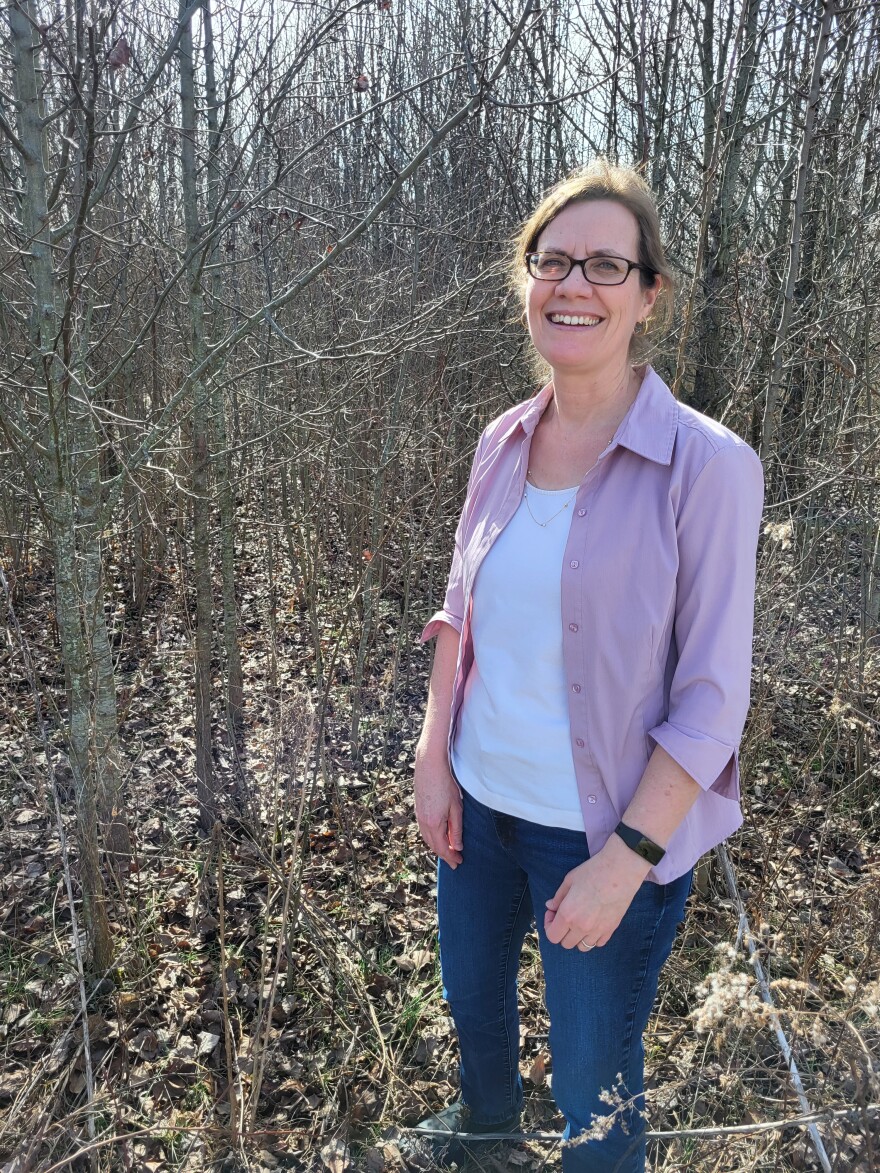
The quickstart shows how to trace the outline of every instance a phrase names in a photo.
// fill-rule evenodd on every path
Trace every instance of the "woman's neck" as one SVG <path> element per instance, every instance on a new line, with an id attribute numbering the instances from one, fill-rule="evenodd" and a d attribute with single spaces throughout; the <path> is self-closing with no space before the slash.
<path id="1" fill-rule="evenodd" d="M 623 369 L 613 373 L 587 377 L 556 371 L 552 372 L 553 397 L 548 406 L 548 413 L 555 428 L 569 437 L 617 426 L 638 393 L 642 377 L 627 363 Z"/>

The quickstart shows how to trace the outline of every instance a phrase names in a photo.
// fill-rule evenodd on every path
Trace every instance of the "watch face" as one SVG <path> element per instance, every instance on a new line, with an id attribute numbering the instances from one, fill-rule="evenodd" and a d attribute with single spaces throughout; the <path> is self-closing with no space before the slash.
<path id="1" fill-rule="evenodd" d="M 665 853 L 661 848 L 648 839 L 643 837 L 636 848 L 639 854 L 650 863 L 655 864 L 659 863 Z"/>
<path id="2" fill-rule="evenodd" d="M 666 851 L 638 831 L 621 822 L 616 829 L 617 833 L 631 849 L 654 866 L 661 861 Z"/>

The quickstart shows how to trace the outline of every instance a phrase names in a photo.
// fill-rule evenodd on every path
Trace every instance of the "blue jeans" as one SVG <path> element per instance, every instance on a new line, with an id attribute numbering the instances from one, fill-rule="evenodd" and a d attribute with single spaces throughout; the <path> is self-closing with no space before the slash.
<path id="1" fill-rule="evenodd" d="M 517 972 L 524 938 L 532 923 L 534 908 L 544 972 L 552 1061 L 552 1088 L 558 1107 L 567 1119 L 566 1140 L 591 1127 L 593 1114 L 604 1117 L 614 1110 L 599 1098 L 603 1089 L 618 1091 L 629 1104 L 603 1139 L 563 1148 L 563 1171 L 572 1173 L 641 1173 L 645 1167 L 645 1138 L 642 1036 L 655 999 L 660 970 L 670 951 L 690 890 L 692 871 L 663 887 L 645 880 L 615 933 L 605 946 L 584 952 L 549 943 L 543 930 L 544 903 L 554 895 L 567 873 L 590 857 L 585 836 L 582 832 L 548 827 L 494 811 L 463 792 L 463 863 L 453 870 L 441 860 L 438 866 L 438 907 L 443 987 L 459 1037 L 461 1098 L 480 1124 L 502 1123 L 522 1108 L 523 1090 L 519 1072 L 519 1017 L 517 1003 Z"/>

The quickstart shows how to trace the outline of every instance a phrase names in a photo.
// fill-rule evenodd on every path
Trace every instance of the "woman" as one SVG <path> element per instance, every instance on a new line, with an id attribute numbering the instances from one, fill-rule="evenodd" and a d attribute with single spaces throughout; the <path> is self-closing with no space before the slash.
<path id="1" fill-rule="evenodd" d="M 763 501 L 763 470 L 755 451 L 727 428 L 677 401 L 652 368 L 632 366 L 640 337 L 671 299 L 671 281 L 651 192 L 635 171 L 599 163 L 561 183 L 546 196 L 517 237 L 516 264 L 530 338 L 552 374 L 542 391 L 487 425 L 478 445 L 458 530 L 446 598 L 421 635 L 437 638 L 427 709 L 414 767 L 416 812 L 422 836 L 437 856 L 440 945 L 444 989 L 460 1040 L 461 1101 L 423 1122 L 423 1127 L 469 1133 L 517 1131 L 522 1106 L 516 974 L 523 938 L 536 919 L 550 1020 L 553 1092 L 572 1138 L 617 1107 L 607 1132 L 562 1149 L 565 1172 L 645 1169 L 642 1036 L 687 897 L 696 859 L 740 826 L 738 747 L 749 703 L 756 547 Z"/>

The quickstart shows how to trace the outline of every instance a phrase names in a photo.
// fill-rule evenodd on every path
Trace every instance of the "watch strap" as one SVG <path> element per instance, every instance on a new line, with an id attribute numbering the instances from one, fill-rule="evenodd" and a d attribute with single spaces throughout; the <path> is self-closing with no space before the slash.
<path id="1" fill-rule="evenodd" d="M 665 850 L 642 833 L 620 821 L 615 829 L 615 833 L 622 839 L 627 846 L 653 866 L 658 864 L 665 857 Z"/>

